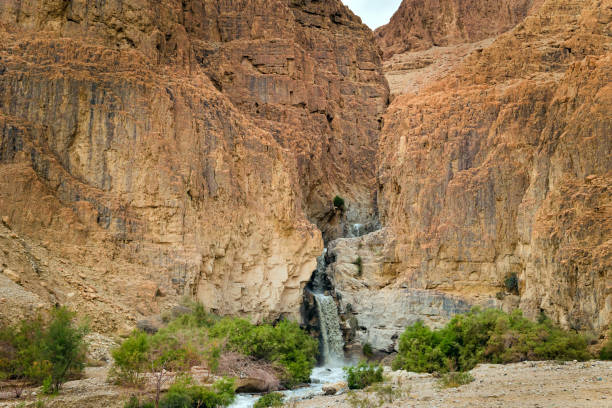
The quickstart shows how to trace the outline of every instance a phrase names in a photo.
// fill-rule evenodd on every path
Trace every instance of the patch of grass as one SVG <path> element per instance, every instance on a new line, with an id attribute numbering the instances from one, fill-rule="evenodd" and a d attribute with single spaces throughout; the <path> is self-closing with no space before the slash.
<path id="1" fill-rule="evenodd" d="M 211 408 L 224 407 L 229 405 L 235 400 L 234 383 L 232 379 L 223 379 L 216 382 L 211 388 L 195 385 L 193 385 L 189 377 L 181 377 L 171 385 L 166 394 L 161 400 L 159 404 L 159 408 Z"/>
<path id="2" fill-rule="evenodd" d="M 356 366 L 345 368 L 347 375 L 347 380 L 349 389 L 363 389 L 375 383 L 382 382 L 383 380 L 383 368 L 378 364 L 369 364 L 363 361 Z"/>
<path id="3" fill-rule="evenodd" d="M 443 388 L 453 388 L 458 387 L 462 385 L 468 384 L 474 381 L 474 377 L 468 372 L 450 372 L 442 375 L 438 381 L 438 384 Z"/>
<path id="4" fill-rule="evenodd" d="M 283 406 L 284 396 L 280 393 L 275 392 L 273 393 L 269 393 L 263 396 L 255 403 L 253 408 L 279 407 Z"/>
<path id="5" fill-rule="evenodd" d="M 363 390 L 363 392 L 358 394 L 354 391 L 349 391 L 346 400 L 352 408 L 371 408 L 380 407 L 384 405 L 389 406 L 393 406 L 394 403 L 409 396 L 410 388 L 400 387 L 402 386 L 396 387 L 392 385 L 377 383 Z"/>
<path id="6" fill-rule="evenodd" d="M 155 407 L 154 403 L 149 401 L 145 402 L 141 402 L 137 396 L 133 395 L 132 395 L 128 401 L 124 404 L 124 408 L 153 408 Z"/>
<path id="7" fill-rule="evenodd" d="M 554 325 L 548 318 L 544 317 L 538 322 L 533 322 L 523 317 L 519 310 L 508 314 L 496 309 L 481 310 L 475 307 L 470 313 L 455 316 L 443 329 L 431 330 L 420 321 L 408 327 L 400 338 L 397 356 L 393 363 L 393 368 L 419 372 L 436 372 L 468 371 L 481 362 L 501 364 L 530 360 L 586 360 L 592 357 L 588 350 L 585 336 L 577 333 L 565 331 Z"/>

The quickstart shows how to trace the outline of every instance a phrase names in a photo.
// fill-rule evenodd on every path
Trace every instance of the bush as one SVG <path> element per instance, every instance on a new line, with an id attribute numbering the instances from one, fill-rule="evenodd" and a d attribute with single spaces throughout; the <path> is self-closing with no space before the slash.
<path id="1" fill-rule="evenodd" d="M 255 403 L 253 408 L 279 407 L 283 406 L 284 396 L 279 393 L 275 392 L 273 393 L 269 393 L 263 396 Z"/>
<path id="2" fill-rule="evenodd" d="M 345 202 L 343 198 L 337 195 L 336 195 L 333 200 L 333 204 L 335 208 L 342 209 L 344 208 Z"/>
<path id="3" fill-rule="evenodd" d="M 439 381 L 439 385 L 443 388 L 453 388 L 470 383 L 474 381 L 474 377 L 470 373 L 466 372 L 452 372 L 443 374 Z"/>
<path id="4" fill-rule="evenodd" d="M 599 356 L 601 360 L 612 360 L 612 331 L 611 331 L 607 342 L 601 350 Z"/>
<path id="5" fill-rule="evenodd" d="M 504 285 L 507 291 L 507 292 L 518 295 L 519 293 L 519 285 L 518 278 L 516 273 L 511 273 L 506 277 L 504 281 Z"/>
<path id="6" fill-rule="evenodd" d="M 155 406 L 153 402 L 143 402 L 141 403 L 138 397 L 133 395 L 124 405 L 124 408 L 154 408 Z"/>
<path id="7" fill-rule="evenodd" d="M 76 326 L 74 322 L 75 315 L 66 308 L 62 307 L 52 310 L 51 321 L 46 325 L 41 318 L 23 321 L 16 327 L 6 327 L 0 330 L 0 371 L 5 378 L 12 380 L 19 380 L 44 385 L 43 390 L 47 393 L 56 393 L 67 379 L 80 373 L 84 367 L 86 346 L 83 340 L 88 328 L 84 326 Z"/>
<path id="8" fill-rule="evenodd" d="M 75 314 L 63 307 L 54 310 L 51 322 L 44 334 L 42 340 L 42 350 L 43 361 L 50 361 L 50 367 L 51 391 L 57 392 L 70 375 L 79 373 L 83 370 L 86 359 L 86 346 L 83 340 L 87 332 L 87 327 L 76 327 L 73 322 Z"/>
<path id="9" fill-rule="evenodd" d="M 160 408 L 211 408 L 222 407 L 230 405 L 235 400 L 234 387 L 234 383 L 232 379 L 223 379 L 218 381 L 209 388 L 201 386 L 192 385 L 190 378 L 181 378 L 170 386 L 167 393 L 161 400 L 159 404 Z"/>
<path id="10" fill-rule="evenodd" d="M 134 332 L 131 336 L 124 340 L 120 346 L 111 352 L 114 361 L 114 365 L 112 369 L 111 376 L 117 383 L 136 386 L 141 384 L 142 380 L 141 373 L 145 372 L 148 361 L 148 355 L 150 347 L 149 336 L 143 332 Z"/>
<path id="11" fill-rule="evenodd" d="M 290 387 L 309 381 L 311 371 L 315 364 L 318 351 L 318 343 L 295 323 L 287 321 L 281 321 L 276 326 L 268 325 L 253 326 L 247 320 L 224 318 L 210 329 L 210 337 L 225 338 L 230 349 L 255 358 L 278 364 L 284 368 L 286 375 L 282 380 L 284 385 Z"/>
<path id="12" fill-rule="evenodd" d="M 362 389 L 372 384 L 383 381 L 383 370 L 381 366 L 377 364 L 368 364 L 362 361 L 357 366 L 346 368 L 348 385 L 350 389 Z"/>
<path id="13" fill-rule="evenodd" d="M 476 308 L 467 314 L 455 316 L 444 328 L 432 331 L 420 322 L 408 327 L 400 338 L 397 357 L 393 363 L 393 368 L 419 372 L 431 372 L 466 371 L 471 369 L 480 362 L 499 363 L 508 363 L 529 360 L 579 360 L 583 361 L 592 357 L 587 350 L 587 341 L 583 335 L 565 331 L 557 327 L 547 318 L 542 318 L 540 322 L 536 323 L 524 318 L 519 310 L 509 314 L 496 309 L 481 310 Z"/>
<path id="14" fill-rule="evenodd" d="M 362 352 L 365 357 L 371 358 L 374 354 L 372 346 L 369 343 L 365 343 L 362 348 Z"/>
<path id="15" fill-rule="evenodd" d="M 212 373 L 217 371 L 221 352 L 236 352 L 254 359 L 270 363 L 282 373 L 281 378 L 283 385 L 289 387 L 308 381 L 318 353 L 318 343 L 295 323 L 282 321 L 275 325 L 265 324 L 257 326 L 244 319 L 234 318 L 220 318 L 205 312 L 203 307 L 197 305 L 192 307 L 194 311 L 180 316 L 153 335 L 137 332 L 124 341 L 122 345 L 113 352 L 115 363 L 111 377 L 122 384 L 138 384 L 142 372 L 151 371 L 162 374 L 164 370 L 183 371 L 192 366 L 206 365 Z M 156 377 L 160 384 L 164 378 Z"/>

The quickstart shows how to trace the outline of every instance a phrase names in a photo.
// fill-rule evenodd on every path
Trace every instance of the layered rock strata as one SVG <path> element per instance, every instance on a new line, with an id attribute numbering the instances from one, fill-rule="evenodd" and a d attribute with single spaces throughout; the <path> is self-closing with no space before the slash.
<path id="1" fill-rule="evenodd" d="M 612 123 L 610 111 L 612 104 L 612 3 L 608 0 L 547 0 L 514 29 L 464 59 L 452 74 L 413 93 L 396 97 L 386 113 L 380 152 L 380 203 L 382 220 L 394 238 L 397 275 L 392 284 L 417 289 L 432 289 L 469 299 L 500 298 L 506 306 L 517 301 L 507 294 L 503 280 L 515 274 L 519 281 L 520 307 L 532 318 L 543 312 L 565 326 L 585 330 L 605 330 L 612 317 L 612 196 L 610 192 L 612 176 Z"/>
<path id="2" fill-rule="evenodd" d="M 404 0 L 388 24 L 376 30 L 376 39 L 384 54 L 385 60 L 396 54 L 412 51 L 420 51 L 428 49 L 434 46 L 447 46 L 480 41 L 490 37 L 496 36 L 512 28 L 525 18 L 532 7 L 538 7 L 543 0 Z"/>

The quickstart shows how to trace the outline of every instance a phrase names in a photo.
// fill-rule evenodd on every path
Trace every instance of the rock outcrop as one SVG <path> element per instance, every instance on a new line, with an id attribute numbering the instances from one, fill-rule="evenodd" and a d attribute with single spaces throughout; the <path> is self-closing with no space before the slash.
<path id="1" fill-rule="evenodd" d="M 375 30 L 377 41 L 384 53 L 385 60 L 396 54 L 411 51 L 422 51 L 434 46 L 446 46 L 480 41 L 500 34 L 512 28 L 525 18 L 532 6 L 541 4 L 541 0 L 403 0 L 398 10 L 393 16 L 388 24 Z"/>
<path id="2" fill-rule="evenodd" d="M 448 77 L 408 94 L 397 96 L 386 113 L 380 151 L 380 204 L 382 221 L 395 243 L 393 268 L 399 272 L 390 285 L 435 290 L 470 300 L 500 299 L 503 306 L 517 301 L 504 290 L 504 278 L 516 274 L 519 281 L 520 307 L 532 318 L 543 312 L 565 326 L 578 329 L 604 330 L 612 319 L 612 154 L 612 115 L 612 3 L 608 0 L 546 0 L 514 29 L 469 55 Z"/>
<path id="3" fill-rule="evenodd" d="M 6 274 L 6 291 L 28 297 L 28 311 L 3 307 L 16 301 L 12 294 L 2 298 L 2 318 L 13 318 L 61 302 L 92 316 L 94 329 L 127 330 L 139 316 L 155 314 L 185 294 L 196 297 L 212 310 L 224 314 L 250 315 L 255 319 L 297 316 L 304 286 L 309 279 L 322 248 L 320 233 L 311 222 L 325 219 L 332 237 L 348 219 L 375 219 L 373 195 L 376 145 L 388 94 L 372 33 L 338 1 L 245 1 L 229 3 L 217 0 L 152 2 L 38 1 L 9 0 L 0 5 L 0 215 L 4 217 L 0 232 L 1 267 L 21 277 L 17 284 Z M 330 202 L 336 193 L 344 196 L 349 204 L 344 216 L 336 215 Z"/>

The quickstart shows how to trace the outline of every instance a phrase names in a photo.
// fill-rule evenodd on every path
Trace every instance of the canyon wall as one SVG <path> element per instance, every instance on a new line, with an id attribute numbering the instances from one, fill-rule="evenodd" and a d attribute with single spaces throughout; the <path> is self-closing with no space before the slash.
<path id="1" fill-rule="evenodd" d="M 542 312 L 569 328 L 604 331 L 612 319 L 612 137 L 612 3 L 608 0 L 546 0 L 517 26 L 488 44 L 477 48 L 444 78 L 425 83 L 418 91 L 396 96 L 385 115 L 379 160 L 381 218 L 393 243 L 387 263 L 396 272 L 388 287 L 434 290 L 479 304 L 490 302 L 508 309 L 519 305 L 531 318 Z M 505 288 L 505 278 L 515 275 L 519 278 L 518 297 Z"/>
<path id="2" fill-rule="evenodd" d="M 502 33 L 512 28 L 525 18 L 532 6 L 538 7 L 542 0 L 404 0 L 387 25 L 379 28 L 375 31 L 377 42 L 384 53 L 385 60 L 396 54 L 411 51 L 419 51 L 427 49 L 433 46 L 446 46 L 479 41 Z"/>
<path id="3" fill-rule="evenodd" d="M 347 213 L 357 219 L 374 220 L 375 148 L 388 95 L 372 33 L 338 1 L 175 1 L 99 2 L 90 0 L 50 1 L 9 0 L 0 4 L 0 224 L 1 318 L 12 319 L 63 303 L 91 316 L 95 330 L 128 330 L 140 317 L 158 313 L 185 295 L 194 296 L 214 312 L 270 319 L 287 316 L 297 319 L 303 288 L 311 275 L 322 249 L 321 233 L 310 221 L 325 220 L 329 237 L 341 233 Z M 349 208 L 342 219 L 330 204 L 336 193 L 345 196 Z"/>

